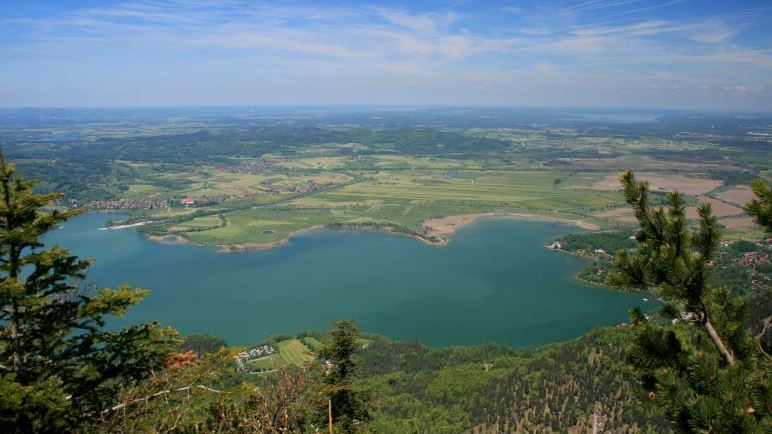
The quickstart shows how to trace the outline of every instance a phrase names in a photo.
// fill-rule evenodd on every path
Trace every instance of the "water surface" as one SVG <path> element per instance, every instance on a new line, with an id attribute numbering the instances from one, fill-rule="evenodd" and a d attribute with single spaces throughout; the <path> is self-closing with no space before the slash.
<path id="1" fill-rule="evenodd" d="M 96 258 L 87 279 L 101 285 L 114 286 L 122 283 L 152 289 L 151 295 L 117 323 L 157 321 L 172 325 L 183 333 L 209 333 L 222 336 L 231 344 L 249 345 L 273 334 L 328 328 L 330 319 L 355 318 L 362 329 L 397 339 L 415 339 L 438 346 L 495 342 L 518 346 L 531 346 L 572 339 L 598 326 L 625 322 L 629 308 L 643 304 L 640 294 L 623 294 L 583 284 L 573 277 L 585 264 L 584 260 L 541 247 L 560 234 L 578 231 L 575 227 L 539 221 L 507 219 L 485 220 L 461 229 L 447 247 L 428 246 L 413 239 L 374 232 L 317 231 L 292 238 L 286 246 L 270 250 L 220 254 L 214 248 L 160 244 L 146 240 L 133 229 L 96 230 L 116 215 L 90 214 L 66 222 L 63 228 L 47 235 L 46 244 L 58 244 L 83 257 Z"/>

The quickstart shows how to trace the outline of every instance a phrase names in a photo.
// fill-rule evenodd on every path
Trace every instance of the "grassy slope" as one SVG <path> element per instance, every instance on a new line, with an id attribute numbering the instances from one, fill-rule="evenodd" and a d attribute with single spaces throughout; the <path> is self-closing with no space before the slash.
<path id="1" fill-rule="evenodd" d="M 276 345 L 277 350 L 274 354 L 261 358 L 248 361 L 247 366 L 252 369 L 261 370 L 270 370 L 277 369 L 283 366 L 300 366 L 314 361 L 316 357 L 306 345 L 298 339 L 288 339 L 278 342 Z"/>

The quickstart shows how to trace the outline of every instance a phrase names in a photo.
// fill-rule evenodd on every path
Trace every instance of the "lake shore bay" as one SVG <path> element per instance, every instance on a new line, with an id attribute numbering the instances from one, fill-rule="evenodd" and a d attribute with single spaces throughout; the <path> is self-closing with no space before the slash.
<path id="1" fill-rule="evenodd" d="M 502 218 L 508 218 L 570 224 L 579 228 L 592 231 L 601 229 L 599 225 L 585 220 L 551 216 L 543 214 L 522 212 L 497 211 L 495 212 L 462 214 L 429 219 L 422 223 L 427 233 L 423 234 L 416 232 L 399 230 L 387 225 L 369 224 L 348 224 L 318 225 L 290 232 L 286 237 L 277 241 L 267 242 L 250 242 L 227 244 L 215 244 L 219 252 L 239 252 L 253 250 L 265 250 L 285 246 L 292 237 L 323 229 L 382 232 L 400 236 L 406 236 L 417 240 L 425 244 L 435 246 L 446 246 L 458 230 L 465 226 L 482 220 Z M 204 243 L 192 243 L 182 235 L 146 235 L 148 240 L 165 244 L 187 244 L 199 246 L 208 246 Z M 132 224 L 113 226 L 112 229 L 120 229 L 145 226 L 146 222 L 138 222 Z"/>
<path id="2" fill-rule="evenodd" d="M 237 255 L 223 255 L 215 245 L 206 248 L 180 243 L 178 238 L 149 239 L 134 228 L 105 231 L 96 230 L 115 214 L 87 214 L 71 220 L 63 228 L 52 232 L 45 242 L 69 247 L 75 255 L 96 258 L 87 280 L 112 287 L 126 282 L 154 290 L 148 298 L 115 324 L 124 325 L 145 321 L 162 321 L 185 333 L 208 333 L 221 336 L 234 344 L 249 345 L 262 336 L 325 328 L 333 318 L 348 317 L 356 319 L 364 329 L 396 339 L 418 339 L 433 346 L 470 345 L 494 341 L 508 345 L 527 347 L 573 339 L 597 326 L 618 324 L 627 320 L 626 310 L 641 303 L 640 295 L 613 291 L 580 282 L 574 277 L 587 263 L 579 257 L 558 254 L 543 247 L 547 242 L 569 231 L 569 224 L 503 216 L 479 215 L 456 228 L 452 241 L 440 250 L 426 243 L 418 243 L 384 229 L 368 227 L 357 230 L 316 229 L 299 233 L 285 247 L 250 251 Z"/>

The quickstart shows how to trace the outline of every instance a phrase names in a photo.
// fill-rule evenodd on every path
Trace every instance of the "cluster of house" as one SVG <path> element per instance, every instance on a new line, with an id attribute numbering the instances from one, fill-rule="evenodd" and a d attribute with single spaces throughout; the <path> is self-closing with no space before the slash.
<path id="1" fill-rule="evenodd" d="M 766 252 L 746 252 L 735 262 L 742 266 L 759 267 L 757 266 L 770 264 L 770 252 L 772 252 L 772 245 L 768 241 L 756 244 L 765 247 Z M 751 283 L 752 289 L 761 289 L 768 288 L 770 284 L 770 280 L 767 274 L 763 273 L 754 273 Z"/>
<path id="2" fill-rule="evenodd" d="M 264 357 L 275 353 L 275 349 L 271 346 L 265 343 L 264 345 L 239 352 L 235 357 L 236 362 L 239 370 L 245 370 L 244 362 L 262 357 Z"/>
<path id="3" fill-rule="evenodd" d="M 762 252 L 745 252 L 742 257 L 737 260 L 737 263 L 742 266 L 746 266 L 767 264 L 770 262 L 769 255 Z"/>
<path id="4" fill-rule="evenodd" d="M 558 250 L 562 249 L 562 245 L 558 240 L 548 245 L 548 248 Z M 594 249 L 592 253 L 599 256 L 611 256 L 603 249 Z M 586 255 L 589 253 L 584 249 L 575 249 L 575 253 L 579 255 Z"/>
<path id="5" fill-rule="evenodd" d="M 80 207 L 91 210 L 111 210 L 134 209 L 147 209 L 168 208 L 174 203 L 178 203 L 182 206 L 187 208 L 196 204 L 203 205 L 211 205 L 220 203 L 226 200 L 227 196 L 218 196 L 216 197 L 206 197 L 198 199 L 187 197 L 172 200 L 152 198 L 145 199 L 125 200 L 104 200 L 87 202 L 81 206 L 76 199 L 68 199 L 68 205 L 75 207 Z"/>
<path id="6" fill-rule="evenodd" d="M 135 200 L 111 200 L 91 201 L 83 204 L 82 208 L 86 209 L 103 210 L 138 209 L 144 209 L 169 208 L 169 201 L 165 199 L 137 199 Z M 74 207 L 78 207 L 77 203 L 71 203 Z"/>
<path id="7" fill-rule="evenodd" d="M 266 162 L 256 162 L 253 161 L 249 162 L 240 162 L 231 164 L 223 165 L 219 165 L 215 167 L 218 169 L 228 171 L 233 173 L 248 174 L 252 174 L 272 169 L 273 168 L 273 164 Z"/>

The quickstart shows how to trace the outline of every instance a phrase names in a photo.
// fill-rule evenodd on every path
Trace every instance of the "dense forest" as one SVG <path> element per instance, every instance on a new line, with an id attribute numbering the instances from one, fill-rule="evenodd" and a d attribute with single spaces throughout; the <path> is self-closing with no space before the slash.
<path id="1" fill-rule="evenodd" d="M 372 387 L 378 397 L 374 404 L 376 411 L 372 424 L 375 432 L 423 432 L 454 433 L 466 431 L 484 433 L 515 432 L 592 432 L 595 414 L 602 417 L 607 432 L 667 432 L 668 422 L 653 409 L 645 407 L 634 387 L 633 370 L 625 364 L 625 355 L 631 344 L 630 332 L 623 327 L 598 330 L 575 341 L 534 351 L 518 351 L 494 345 L 463 348 L 432 349 L 415 342 L 374 342 L 363 351 L 362 375 L 364 383 Z"/>
<path id="2" fill-rule="evenodd" d="M 376 148 L 381 152 L 390 152 L 408 155 L 456 155 L 470 158 L 476 155 L 503 149 L 509 145 L 506 141 L 470 136 L 456 132 L 427 128 L 372 130 L 356 128 L 283 127 L 209 128 L 187 133 L 130 137 L 105 137 L 92 141 L 76 140 L 26 146 L 10 146 L 7 154 L 14 158 L 66 158 L 81 161 L 111 159 L 179 163 L 228 161 L 228 157 L 258 157 L 271 152 L 292 155 L 302 146 L 341 143 L 357 143 Z"/>

